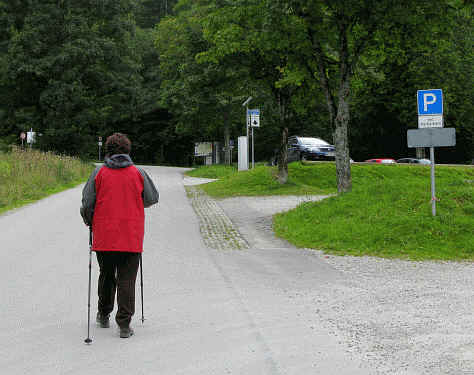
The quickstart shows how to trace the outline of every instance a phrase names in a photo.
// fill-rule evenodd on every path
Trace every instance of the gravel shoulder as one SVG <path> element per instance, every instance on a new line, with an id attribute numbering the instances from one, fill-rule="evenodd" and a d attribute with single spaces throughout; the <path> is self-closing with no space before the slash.
<path id="1" fill-rule="evenodd" d="M 253 251 L 284 249 L 291 251 L 304 251 L 318 258 L 341 275 L 342 282 L 331 283 L 328 287 L 294 297 L 307 305 L 323 324 L 339 336 L 349 352 L 355 357 L 368 362 L 377 369 L 378 374 L 414 374 L 433 375 L 450 374 L 455 375 L 474 374 L 474 327 L 472 314 L 474 303 L 472 287 L 474 283 L 474 266 L 470 263 L 446 262 L 417 262 L 369 257 L 331 256 L 317 250 L 297 249 L 285 241 L 275 237 L 272 230 L 272 215 L 278 212 L 289 210 L 303 201 L 325 199 L 317 196 L 297 197 L 244 197 L 213 200 L 221 215 L 227 216 L 232 225 L 234 233 L 238 233 Z"/>

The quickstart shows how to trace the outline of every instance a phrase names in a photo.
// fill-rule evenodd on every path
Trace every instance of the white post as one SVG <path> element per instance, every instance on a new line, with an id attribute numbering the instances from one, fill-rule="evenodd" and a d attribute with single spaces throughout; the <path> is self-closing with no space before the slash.
<path id="1" fill-rule="evenodd" d="M 248 148 L 247 139 L 249 139 L 245 136 L 240 136 L 242 137 L 238 137 L 238 170 L 240 171 L 244 170 L 248 170 Z"/>
<path id="2" fill-rule="evenodd" d="M 248 105 L 246 105 L 246 118 L 247 142 L 247 163 L 248 163 L 249 148 L 250 148 L 249 139 L 249 118 L 248 109 Z M 249 165 L 247 164 L 247 169 L 249 169 Z"/>

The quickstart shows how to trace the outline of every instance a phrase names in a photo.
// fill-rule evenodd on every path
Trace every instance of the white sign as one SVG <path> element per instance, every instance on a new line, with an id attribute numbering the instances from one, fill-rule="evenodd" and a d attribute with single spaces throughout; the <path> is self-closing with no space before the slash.
<path id="1" fill-rule="evenodd" d="M 207 156 L 212 155 L 212 143 L 210 142 L 198 142 L 200 143 L 195 143 L 195 156 Z"/>
<path id="2" fill-rule="evenodd" d="M 27 143 L 30 144 L 35 143 L 35 138 L 36 132 L 30 131 L 28 132 L 27 133 Z"/>
<path id="3" fill-rule="evenodd" d="M 99 146 L 102 146 L 103 144 L 100 140 L 98 143 Z"/>
<path id="4" fill-rule="evenodd" d="M 249 126 L 254 127 L 258 127 L 260 126 L 259 121 L 260 112 L 259 109 L 252 109 L 248 110 L 248 118 Z"/>
<path id="5" fill-rule="evenodd" d="M 442 128 L 443 126 L 443 116 L 441 115 L 435 115 L 433 116 L 418 116 L 418 128 Z"/>

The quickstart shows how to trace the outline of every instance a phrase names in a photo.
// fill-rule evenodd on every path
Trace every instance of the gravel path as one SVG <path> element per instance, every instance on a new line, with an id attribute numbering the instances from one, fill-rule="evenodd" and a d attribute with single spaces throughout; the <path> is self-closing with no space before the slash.
<path id="1" fill-rule="evenodd" d="M 327 256 L 318 252 L 332 266 L 344 274 L 347 285 L 336 287 L 324 296 L 324 302 L 316 313 L 344 334 L 352 350 L 377 363 L 381 374 L 422 374 L 431 375 L 450 374 L 455 375 L 474 374 L 474 332 L 473 319 L 474 303 L 472 286 L 474 285 L 474 266 L 469 263 L 441 262 L 415 262 L 364 257 L 347 257 Z"/>
<path id="2" fill-rule="evenodd" d="M 347 349 L 353 356 L 371 364 L 379 374 L 458 375 L 474 374 L 474 303 L 472 287 L 474 283 L 474 266 L 470 263 L 442 262 L 416 262 L 365 257 L 338 256 L 326 255 L 322 251 L 308 249 L 300 250 L 274 236 L 271 226 L 273 214 L 293 208 L 302 201 L 324 199 L 316 196 L 300 197 L 246 197 L 212 200 L 220 216 L 227 215 L 233 225 L 233 233 L 237 233 L 254 249 L 286 248 L 310 253 L 341 274 L 342 282 L 335 282 L 316 291 L 293 296 L 299 303 L 306 304 L 324 325 L 342 340 Z"/>

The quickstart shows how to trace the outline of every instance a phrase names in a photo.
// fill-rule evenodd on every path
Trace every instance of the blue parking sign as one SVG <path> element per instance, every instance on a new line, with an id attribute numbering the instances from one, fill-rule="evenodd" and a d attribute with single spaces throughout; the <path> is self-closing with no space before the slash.
<path id="1" fill-rule="evenodd" d="M 433 89 L 431 90 L 417 90 L 418 106 L 418 116 L 425 115 L 443 115 L 443 104 L 442 89 Z"/>

